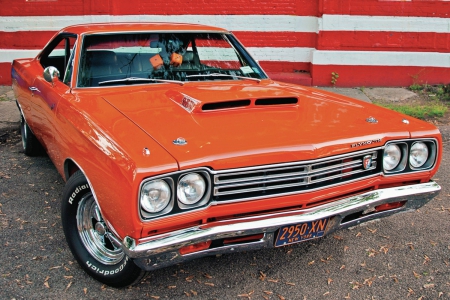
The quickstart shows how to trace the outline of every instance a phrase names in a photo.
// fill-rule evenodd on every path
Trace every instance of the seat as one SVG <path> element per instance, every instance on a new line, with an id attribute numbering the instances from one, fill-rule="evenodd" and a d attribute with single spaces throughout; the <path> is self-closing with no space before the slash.
<path id="1" fill-rule="evenodd" d="M 111 51 L 105 51 L 89 51 L 87 59 L 87 66 L 89 67 L 92 77 L 95 77 L 109 75 L 116 75 L 121 73 L 119 66 L 118 67 L 117 57 L 115 53 Z"/>
<path id="2" fill-rule="evenodd" d="M 194 57 L 194 53 L 191 51 L 187 51 L 183 56 L 182 64 L 181 64 L 179 68 L 182 69 L 194 69 L 195 67 Z"/>

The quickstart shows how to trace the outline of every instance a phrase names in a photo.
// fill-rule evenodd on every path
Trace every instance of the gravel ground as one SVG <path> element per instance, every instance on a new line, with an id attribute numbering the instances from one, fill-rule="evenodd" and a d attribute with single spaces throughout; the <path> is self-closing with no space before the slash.
<path id="1" fill-rule="evenodd" d="M 397 215 L 336 233 L 325 238 L 281 248 L 206 258 L 152 272 L 137 286 L 124 289 L 113 289 L 99 283 L 87 276 L 74 260 L 65 242 L 60 219 L 60 199 L 64 183 L 47 156 L 29 158 L 22 153 L 19 131 L 11 130 L 1 133 L 0 143 L 0 241 L 2 248 L 0 255 L 0 299 L 182 299 L 186 298 L 207 299 L 450 299 L 450 180 L 448 170 L 450 166 L 450 126 L 440 126 L 445 141 L 444 158 L 436 179 L 443 189 L 440 195 L 418 211 Z"/>

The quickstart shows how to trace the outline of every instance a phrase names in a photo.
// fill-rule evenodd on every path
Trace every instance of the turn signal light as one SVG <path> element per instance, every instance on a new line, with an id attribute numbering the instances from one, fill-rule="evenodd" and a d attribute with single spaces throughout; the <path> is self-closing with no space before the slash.
<path id="1" fill-rule="evenodd" d="M 406 203 L 406 201 L 402 201 L 400 202 L 396 202 L 383 204 L 375 207 L 376 212 L 379 212 L 393 209 L 401 207 Z"/>
<path id="2" fill-rule="evenodd" d="M 180 248 L 179 251 L 180 254 L 183 255 L 208 249 L 210 246 L 212 241 L 205 241 L 207 242 L 203 242 L 187 246 Z"/>

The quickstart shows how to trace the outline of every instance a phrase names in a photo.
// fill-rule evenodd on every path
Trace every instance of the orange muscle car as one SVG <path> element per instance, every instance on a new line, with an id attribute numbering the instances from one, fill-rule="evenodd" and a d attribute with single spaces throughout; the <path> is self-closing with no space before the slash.
<path id="1" fill-rule="evenodd" d="M 152 23 L 120 24 L 72 25 L 58 32 L 35 58 L 14 60 L 12 67 L 13 87 L 22 118 L 21 129 L 24 153 L 30 156 L 45 150 L 66 182 L 62 199 L 62 223 L 67 242 L 78 263 L 94 278 L 111 286 L 120 287 L 135 283 L 148 271 L 204 256 L 287 245 L 320 237 L 363 222 L 422 207 L 440 192 L 440 186 L 431 180 L 438 168 L 442 151 L 441 134 L 433 125 L 377 106 L 312 88 L 272 81 L 230 31 L 219 28 L 199 25 Z"/>

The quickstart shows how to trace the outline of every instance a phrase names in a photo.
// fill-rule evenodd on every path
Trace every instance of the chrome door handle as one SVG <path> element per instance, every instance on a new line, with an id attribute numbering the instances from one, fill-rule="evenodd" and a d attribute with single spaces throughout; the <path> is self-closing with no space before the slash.
<path id="1" fill-rule="evenodd" d="M 33 92 L 40 92 L 40 90 L 38 88 L 34 87 L 29 87 L 29 90 Z"/>

